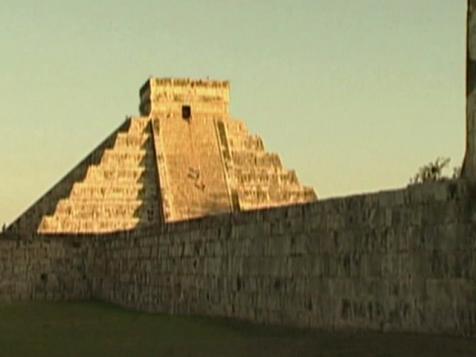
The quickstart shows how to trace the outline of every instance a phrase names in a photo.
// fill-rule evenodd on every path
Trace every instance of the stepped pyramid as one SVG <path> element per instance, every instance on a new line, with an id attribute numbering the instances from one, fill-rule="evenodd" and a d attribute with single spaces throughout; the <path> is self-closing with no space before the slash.
<path id="1" fill-rule="evenodd" d="M 130 117 L 89 155 L 58 183 L 9 226 L 8 230 L 20 234 L 40 233 L 44 234 L 67 233 L 87 234 L 131 230 L 140 227 L 196 218 L 208 215 L 309 202 L 317 199 L 313 189 L 301 186 L 295 173 L 283 167 L 278 155 L 266 152 L 260 137 L 250 134 L 243 123 L 229 116 L 229 83 L 225 81 L 150 78 L 140 90 L 140 117 Z"/>

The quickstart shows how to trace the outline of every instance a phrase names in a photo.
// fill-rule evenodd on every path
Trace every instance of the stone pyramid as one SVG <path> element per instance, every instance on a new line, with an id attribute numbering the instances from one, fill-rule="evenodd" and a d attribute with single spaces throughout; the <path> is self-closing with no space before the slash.
<path id="1" fill-rule="evenodd" d="M 208 215 L 308 202 L 317 200 L 313 189 L 300 185 L 295 173 L 283 167 L 278 155 L 266 152 L 260 137 L 250 134 L 243 123 L 229 116 L 229 83 L 224 81 L 150 78 L 140 90 L 140 117 L 130 117 L 89 155 L 49 191 L 7 228 L 19 234 L 40 233 L 44 234 L 67 233 L 87 234 L 131 230 L 140 227 L 196 218 Z"/>

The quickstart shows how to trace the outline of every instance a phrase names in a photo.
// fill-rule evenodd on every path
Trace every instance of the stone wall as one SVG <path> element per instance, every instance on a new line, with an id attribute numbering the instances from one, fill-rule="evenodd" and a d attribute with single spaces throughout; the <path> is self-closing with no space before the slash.
<path id="1" fill-rule="evenodd" d="M 447 181 L 439 183 L 413 186 L 407 189 L 341 198 L 294 206 L 212 217 L 108 236 L 88 237 L 82 240 L 77 254 L 67 239 L 30 243 L 7 242 L 2 251 L 2 281 L 18 281 L 25 285 L 25 295 L 14 294 L 12 298 L 49 298 L 50 288 L 38 288 L 43 270 L 60 280 L 61 291 L 51 286 L 51 297 L 92 297 L 126 307 L 145 311 L 232 317 L 264 323 L 328 329 L 361 329 L 429 332 L 476 336 L 476 221 L 473 190 L 464 181 Z M 16 266 L 29 265 L 28 271 L 13 272 Z M 42 256 L 35 254 L 46 249 Z"/>
<path id="2" fill-rule="evenodd" d="M 70 237 L 66 240 L 59 238 L 49 238 L 45 237 L 31 240 L 14 240 L 3 237 L 0 241 L 0 302 L 23 301 L 52 301 L 89 299 L 91 295 L 90 285 L 86 275 L 85 257 L 87 256 L 87 246 L 79 239 L 74 239 Z"/>
<path id="3" fill-rule="evenodd" d="M 391 330 L 476 335 L 476 292 L 475 225 L 468 186 L 461 182 L 445 182 L 436 184 L 414 186 L 408 189 L 330 200 L 304 205 L 209 218 L 167 226 L 161 234 L 152 231 L 110 240 L 95 239 L 88 260 L 88 273 L 91 278 L 95 297 L 127 307 L 145 311 L 224 316 L 266 323 L 330 329 L 354 329 Z"/>

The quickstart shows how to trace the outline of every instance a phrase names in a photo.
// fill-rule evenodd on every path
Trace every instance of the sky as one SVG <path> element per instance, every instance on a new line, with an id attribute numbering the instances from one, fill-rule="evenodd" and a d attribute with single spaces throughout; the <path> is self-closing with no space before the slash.
<path id="1" fill-rule="evenodd" d="M 323 198 L 403 187 L 421 166 L 441 156 L 450 157 L 452 167 L 461 165 L 465 143 L 465 42 L 466 0 L 182 0 L 152 1 L 90 0 L 74 1 L 1 0 L 0 8 L 0 223 L 10 223 L 90 152 L 128 116 L 138 114 L 139 88 L 149 76 L 222 79 L 231 80 L 231 112 L 234 117 L 245 121 L 250 131 L 261 136 L 268 151 L 279 153 L 285 166 L 296 171 L 301 182 L 314 187 L 319 197 Z"/>

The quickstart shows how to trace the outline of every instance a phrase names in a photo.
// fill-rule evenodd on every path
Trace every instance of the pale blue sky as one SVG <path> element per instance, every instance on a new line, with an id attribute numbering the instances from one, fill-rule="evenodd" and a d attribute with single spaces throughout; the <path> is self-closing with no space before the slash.
<path id="1" fill-rule="evenodd" d="M 460 165 L 464 150 L 465 0 L 278 0 L 127 1 L 1 0 L 0 5 L 0 222 L 10 222 L 56 182 L 130 114 L 137 114 L 139 87 L 149 75 L 172 77 L 206 77 L 231 80 L 231 113 L 246 122 L 251 131 L 262 136 L 269 151 L 279 152 L 287 168 L 295 168 L 302 183 L 314 186 L 319 196 L 325 197 L 404 186 L 421 165 L 439 156 L 450 156 L 454 165 Z"/>

